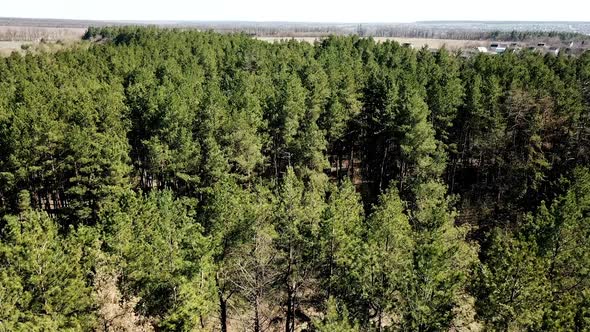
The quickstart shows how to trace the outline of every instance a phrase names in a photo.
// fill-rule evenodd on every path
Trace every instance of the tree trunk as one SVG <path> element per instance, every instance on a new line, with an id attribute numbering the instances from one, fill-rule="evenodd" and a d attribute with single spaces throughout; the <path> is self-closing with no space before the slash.
<path id="1" fill-rule="evenodd" d="M 293 301 L 293 295 L 290 287 L 288 287 L 287 296 L 287 301 L 286 306 L 287 310 L 286 315 L 286 319 L 285 332 L 291 332 L 293 331 L 293 327 L 291 324 L 292 318 L 294 313 L 293 312 L 293 305 L 292 307 Z"/>
<path id="2" fill-rule="evenodd" d="M 384 153 L 381 165 L 380 173 L 379 186 L 379 192 L 382 192 L 383 190 L 382 185 L 383 187 L 383 182 L 384 170 L 385 164 L 387 157 L 388 146 L 386 144 L 385 150 L 384 148 Z"/>
<path id="3" fill-rule="evenodd" d="M 221 331 L 223 332 L 227 332 L 227 300 L 223 299 L 223 297 L 220 293 L 219 299 L 220 303 L 220 317 Z"/>
<path id="4" fill-rule="evenodd" d="M 255 306 L 254 311 L 255 309 L 254 326 L 254 332 L 260 332 L 260 323 L 259 304 L 259 297 L 257 293 L 255 296 Z"/>
<path id="5" fill-rule="evenodd" d="M 351 147 L 350 156 L 348 167 L 348 174 L 354 185 L 354 147 L 355 146 Z"/>

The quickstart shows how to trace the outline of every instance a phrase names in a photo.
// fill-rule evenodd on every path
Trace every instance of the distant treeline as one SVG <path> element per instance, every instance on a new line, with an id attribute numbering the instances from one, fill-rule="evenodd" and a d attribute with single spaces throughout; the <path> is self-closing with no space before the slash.
<path id="1" fill-rule="evenodd" d="M 513 31 L 509 32 L 503 31 L 495 31 L 489 33 L 489 39 L 497 40 L 514 41 L 529 41 L 552 40 L 558 39 L 559 41 L 566 42 L 590 41 L 590 36 L 585 34 L 569 32 L 552 31 L 548 32 L 530 31 Z"/>
<path id="2" fill-rule="evenodd" d="M 563 24 L 557 25 L 547 22 L 538 22 L 534 25 L 521 24 L 514 26 L 514 30 L 504 29 L 503 25 L 510 27 L 510 23 L 478 22 L 431 22 L 394 24 L 348 24 L 277 22 L 139 22 L 132 23 L 136 26 L 156 26 L 181 29 L 185 30 L 194 29 L 205 31 L 215 31 L 221 33 L 244 33 L 257 36 L 302 37 L 324 37 L 330 35 L 352 35 L 382 37 L 428 38 L 443 39 L 474 40 L 492 40 L 522 42 L 549 42 L 553 43 L 578 42 L 590 40 L 590 36 L 582 33 L 563 31 L 539 31 L 535 29 L 559 29 Z M 0 18 L 0 40 L 18 41 L 23 40 L 53 40 L 78 38 L 92 21 L 16 19 Z M 96 21 L 96 27 L 115 26 L 122 26 L 123 22 Z M 587 29 L 587 25 L 575 26 L 582 30 Z M 92 26 L 90 29 L 99 29 Z"/>
<path id="3" fill-rule="evenodd" d="M 286 24 L 282 26 L 278 24 L 247 24 L 243 25 L 219 24 L 211 23 L 211 26 L 207 25 L 201 26 L 202 30 L 211 30 L 224 33 L 244 33 L 255 36 L 305 37 L 325 37 L 331 35 L 357 35 L 363 37 L 386 37 L 444 39 L 471 40 L 493 40 L 497 41 L 534 43 L 541 42 L 551 43 L 558 46 L 572 42 L 576 43 L 575 47 L 585 47 L 586 43 L 590 42 L 590 36 L 579 33 L 552 31 L 547 32 L 541 31 L 505 31 L 501 30 L 491 31 L 483 31 L 475 29 L 467 29 L 422 27 L 410 24 L 388 25 L 376 25 L 366 24 L 337 26 L 321 25 Z M 95 36 L 100 29 L 91 27 L 84 38 Z M 178 29 L 194 29 L 195 27 L 182 27 Z"/>
<path id="4" fill-rule="evenodd" d="M 428 28 L 412 26 L 376 27 L 374 28 L 359 26 L 358 34 L 362 36 L 389 37 L 426 38 L 466 40 L 492 40 L 522 42 L 536 42 L 540 41 L 553 42 L 573 42 L 590 41 L 590 36 L 581 33 L 552 31 L 548 32 L 540 31 L 505 31 L 501 30 L 491 31 L 483 31 L 475 29 L 456 29 L 434 28 Z"/>
<path id="5" fill-rule="evenodd" d="M 269 43 L 238 34 L 129 27 L 89 29 L 82 46 L 51 52 L 16 54 L 0 59 L 0 331 L 305 331 L 331 332 L 384 331 L 590 331 L 590 51 L 576 57 L 542 55 L 528 50 L 498 55 L 477 54 L 467 58 L 445 51 L 415 50 L 390 41 L 380 43 L 356 36 L 331 36 L 315 43 L 291 41 Z"/>

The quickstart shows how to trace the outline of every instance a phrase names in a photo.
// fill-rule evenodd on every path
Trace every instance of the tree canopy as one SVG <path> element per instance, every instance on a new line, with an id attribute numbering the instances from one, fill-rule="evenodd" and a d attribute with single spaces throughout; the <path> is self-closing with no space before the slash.
<path id="1" fill-rule="evenodd" d="M 149 27 L 89 28 L 85 41 L 55 52 L 29 52 L 0 59 L 0 331 L 256 331 L 590 331 L 590 56 L 542 55 L 527 51 L 467 56 L 446 50 L 412 49 L 391 41 L 381 43 L 355 36 L 330 36 L 312 44 L 293 40 L 269 43 L 244 35 Z"/>

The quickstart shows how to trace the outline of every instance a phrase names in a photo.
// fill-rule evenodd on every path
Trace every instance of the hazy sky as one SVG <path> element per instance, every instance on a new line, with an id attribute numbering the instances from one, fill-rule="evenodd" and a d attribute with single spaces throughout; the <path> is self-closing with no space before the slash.
<path id="1" fill-rule="evenodd" d="M 74 19 L 121 20 L 233 20 L 256 21 L 349 22 L 410 22 L 420 20 L 565 20 L 590 21 L 590 0 L 397 0 L 249 0 L 101 0 L 97 1 L 79 0 L 0 0 L 0 17 L 68 18 Z"/>

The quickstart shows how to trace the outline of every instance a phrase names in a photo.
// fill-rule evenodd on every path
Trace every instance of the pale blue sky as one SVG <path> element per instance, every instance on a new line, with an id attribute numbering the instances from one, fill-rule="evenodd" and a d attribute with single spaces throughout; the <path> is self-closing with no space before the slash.
<path id="1" fill-rule="evenodd" d="M 103 0 L 96 1 L 75 0 L 0 0 L 0 17 L 68 18 L 74 19 L 121 20 L 231 20 L 254 21 L 344 22 L 410 22 L 420 20 L 563 20 L 590 21 L 590 0 L 436 0 L 327 0 L 292 0 L 288 1 L 276 0 Z"/>

